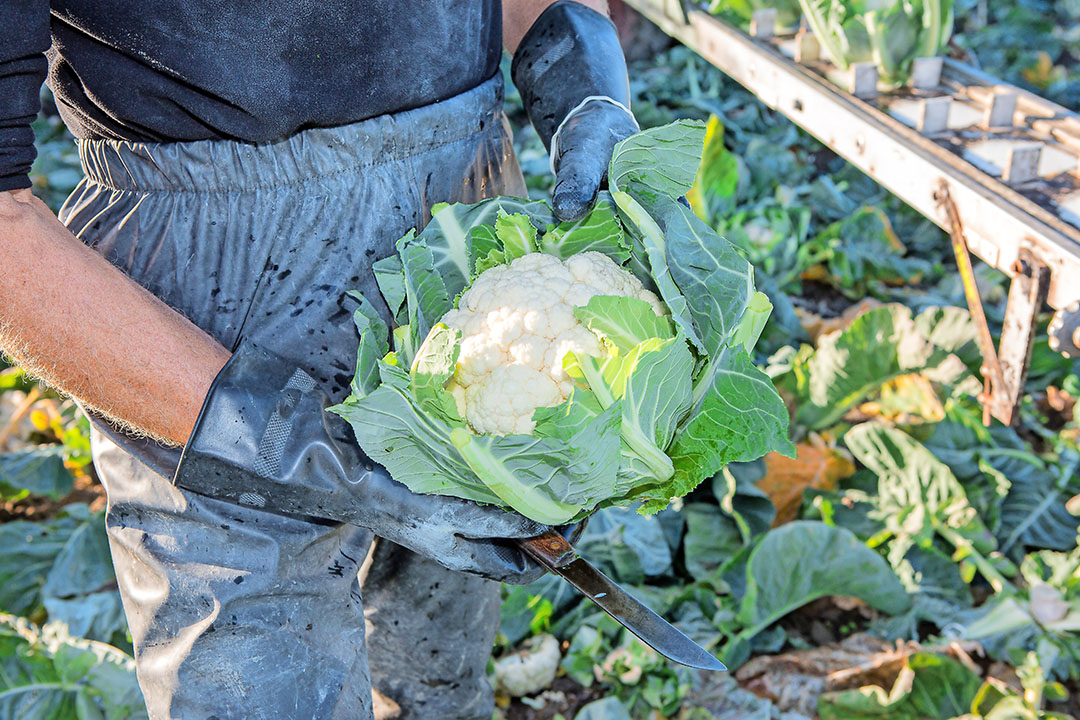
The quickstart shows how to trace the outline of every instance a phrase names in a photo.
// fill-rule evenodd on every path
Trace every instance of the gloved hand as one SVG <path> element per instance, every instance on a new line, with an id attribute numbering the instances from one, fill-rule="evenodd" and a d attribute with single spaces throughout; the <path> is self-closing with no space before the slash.
<path id="1" fill-rule="evenodd" d="M 449 568 L 499 581 L 526 585 L 545 572 L 505 539 L 531 537 L 548 529 L 518 514 L 455 498 L 413 493 L 361 453 L 344 421 L 325 411 L 330 401 L 307 373 L 263 348 L 243 342 L 213 383 L 173 480 L 178 486 L 203 495 L 283 514 L 304 515 L 358 525 Z"/>
<path id="2" fill-rule="evenodd" d="M 577 2 L 561 0 L 550 6 L 538 17 L 524 37 L 514 55 L 511 73 L 531 122 L 551 154 L 552 171 L 557 175 L 552 202 L 556 215 L 562 220 L 578 220 L 587 213 L 604 181 L 614 145 L 639 130 L 637 123 L 629 109 L 629 83 L 626 65 L 615 27 L 607 17 Z"/>

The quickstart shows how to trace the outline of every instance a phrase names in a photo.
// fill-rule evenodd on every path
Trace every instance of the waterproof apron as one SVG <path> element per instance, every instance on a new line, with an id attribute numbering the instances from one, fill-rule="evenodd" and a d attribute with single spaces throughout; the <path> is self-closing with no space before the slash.
<path id="1" fill-rule="evenodd" d="M 152 719 L 371 718 L 372 688 L 405 718 L 491 718 L 494 700 L 484 672 L 498 623 L 499 584 L 452 571 L 356 527 L 302 517 L 284 517 L 190 493 L 170 484 L 180 453 L 95 425 L 92 435 L 94 464 L 108 494 L 107 524 L 113 560 L 134 645 L 138 676 Z M 358 289 L 386 316 L 370 267 L 393 252 L 396 239 L 425 223 L 435 202 L 472 202 L 497 194 L 526 194 L 502 107 L 501 75 L 474 89 L 436 104 L 335 128 L 306 130 L 279 142 L 258 145 L 220 140 L 175 143 L 79 142 L 85 177 L 59 215 L 75 234 L 137 282 L 231 349 L 241 334 L 304 368 L 335 401 L 347 396 L 358 344 L 347 290 Z"/>

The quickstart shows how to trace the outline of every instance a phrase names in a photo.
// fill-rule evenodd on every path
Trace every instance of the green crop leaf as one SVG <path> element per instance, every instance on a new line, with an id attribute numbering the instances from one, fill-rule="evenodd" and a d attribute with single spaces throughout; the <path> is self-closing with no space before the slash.
<path id="1" fill-rule="evenodd" d="M 405 380 L 392 383 L 385 380 L 377 390 L 361 400 L 350 399 L 328 409 L 350 422 L 359 443 L 373 460 L 385 466 L 395 478 L 408 478 L 407 486 L 414 492 L 444 494 L 496 505 L 500 499 L 478 479 L 457 451 L 450 439 L 452 428 L 445 421 L 427 416 L 409 395 L 407 375 Z"/>
<path id="2" fill-rule="evenodd" d="M 28 495 L 34 495 L 58 499 L 71 491 L 73 487 L 73 478 L 64 465 L 63 448 L 59 446 L 42 446 L 36 448 L 0 454 L 0 497 L 10 501 L 20 499 Z"/>
<path id="3" fill-rule="evenodd" d="M 620 401 L 622 409 L 623 468 L 621 473 L 624 478 L 636 478 L 636 484 L 661 484 L 669 480 L 674 472 L 671 461 L 664 451 L 673 436 L 676 425 L 689 409 L 692 389 L 690 378 L 694 361 L 685 342 L 681 337 L 670 338 L 652 337 L 622 352 L 615 352 L 600 360 L 589 356 L 577 358 L 571 353 L 566 356 L 563 367 L 569 375 L 583 380 L 604 407 Z M 664 333 L 670 333 L 670 328 L 664 327 Z"/>
<path id="4" fill-rule="evenodd" d="M 630 233 L 644 250 L 644 257 L 639 260 L 649 269 L 652 284 L 657 288 L 675 323 L 699 352 L 706 352 L 692 319 L 687 299 L 672 277 L 669 266 L 664 233 L 657 220 L 632 194 L 614 190 L 613 196 L 627 227 L 632 229 Z M 671 200 L 666 200 L 670 204 L 679 204 Z"/>
<path id="5" fill-rule="evenodd" d="M 912 545 L 931 541 L 936 536 L 953 546 L 972 563 L 998 593 L 1007 593 L 1014 590 L 988 555 L 997 549 L 996 541 L 970 504 L 963 487 L 949 468 L 912 437 L 898 429 L 866 422 L 848 431 L 843 440 L 858 461 L 869 468 L 878 478 L 877 496 L 873 500 L 876 514 L 892 535 L 890 557 L 897 564 Z"/>
<path id="6" fill-rule="evenodd" d="M 934 56 L 945 46 L 952 31 L 953 0 L 922 0 L 915 2 L 900 0 L 878 0 L 874 2 L 835 2 L 831 0 L 800 0 L 803 14 L 827 57 L 844 70 L 853 62 L 874 61 L 886 80 L 898 85 L 905 80 L 914 58 Z"/>
<path id="7" fill-rule="evenodd" d="M 0 525 L 0 545 L 5 551 L 0 557 L 0 613 L 33 616 L 45 609 L 53 619 L 64 620 L 79 635 L 109 642 L 126 628 L 117 591 L 102 513 L 90 513 L 86 505 L 69 505 L 55 517 L 40 523 L 16 521 Z"/>
<path id="8" fill-rule="evenodd" d="M 60 622 L 39 628 L 20 618 L 0 613 L 0 717 L 24 720 L 141 720 L 147 718 L 145 704 L 136 678 L 134 660 L 120 650 L 100 642 L 73 638 Z"/>
<path id="9" fill-rule="evenodd" d="M 624 582 L 638 584 L 648 577 L 662 576 L 670 572 L 673 560 L 671 550 L 665 538 L 663 529 L 656 516 L 643 516 L 630 509 L 606 508 L 596 512 L 590 519 L 585 531 L 575 546 L 579 553 L 599 568 Z"/>
<path id="10" fill-rule="evenodd" d="M 496 436 L 478 436 L 458 428 L 451 439 L 470 467 L 491 491 L 510 507 L 546 524 L 558 525 L 573 521 L 581 515 L 583 507 L 590 510 L 595 506 L 599 488 L 610 482 L 610 468 L 618 465 L 621 407 L 617 402 L 597 416 L 582 430 L 567 441 L 557 443 L 549 438 L 539 438 L 522 435 Z"/>
<path id="11" fill-rule="evenodd" d="M 1066 508 L 1066 500 L 1080 493 L 1080 477 L 1077 473 L 1076 457 L 1060 466 L 1048 466 L 1029 455 L 1005 453 L 986 453 L 985 470 L 1007 483 L 1008 490 L 1001 507 L 1001 521 L 997 533 L 1003 554 L 1015 548 L 1036 548 L 1065 551 L 1075 548 L 1079 521 Z"/>
<path id="12" fill-rule="evenodd" d="M 357 352 L 356 373 L 351 383 L 351 394 L 359 399 L 374 391 L 379 384 L 378 360 L 388 352 L 388 329 L 369 301 L 360 292 L 349 292 L 349 296 L 358 301 L 360 306 L 354 311 L 353 317 L 360 339 Z"/>
<path id="13" fill-rule="evenodd" d="M 734 519 L 725 515 L 717 505 L 702 503 L 689 503 L 684 506 L 682 513 L 686 522 L 683 551 L 686 569 L 690 576 L 695 580 L 708 582 L 717 576 L 725 566 L 744 546 L 743 538 Z"/>
<path id="14" fill-rule="evenodd" d="M 437 278 L 441 279 L 450 298 L 457 296 L 468 284 L 475 261 L 470 259 L 476 255 L 469 241 L 470 228 L 480 225 L 496 225 L 501 215 L 519 215 L 527 217 L 539 230 L 554 222 L 554 216 L 544 204 L 516 198 L 496 198 L 472 205 L 460 204 L 447 205 L 434 213 L 431 221 L 417 237 L 419 241 L 432 252 L 432 266 Z"/>
<path id="15" fill-rule="evenodd" d="M 398 241 L 398 250 L 403 268 L 408 311 L 407 315 L 410 338 L 409 345 L 414 348 L 418 347 L 432 327 L 452 307 L 450 294 L 445 283 L 435 271 L 434 256 L 430 249 L 421 242 L 410 242 L 414 236 L 411 232 Z"/>
<path id="16" fill-rule="evenodd" d="M 658 222 L 666 237 L 666 264 L 675 283 L 686 298 L 687 309 L 695 327 L 700 328 L 701 340 L 707 354 L 717 354 L 725 347 L 739 343 L 734 337 L 754 295 L 753 269 L 733 247 L 680 203 L 667 201 L 661 207 Z"/>
<path id="17" fill-rule="evenodd" d="M 950 719 L 968 715 L 982 682 L 978 675 L 961 663 L 949 657 L 928 651 L 919 651 L 906 658 L 905 668 L 891 690 L 873 686 L 824 694 L 819 700 L 818 711 L 823 720 L 922 720 L 928 718 Z"/>
<path id="18" fill-rule="evenodd" d="M 951 355 L 954 348 L 961 352 L 972 336 L 973 326 L 958 323 L 967 314 L 943 313 L 937 308 L 929 309 L 915 319 L 905 306 L 894 304 L 872 309 L 860 316 L 845 330 L 823 336 L 819 341 L 817 350 L 797 360 L 794 375 L 800 380 L 795 392 L 805 400 L 799 404 L 795 420 L 811 429 L 826 428 L 836 423 L 853 406 L 865 400 L 883 384 L 901 375 L 937 368 Z M 935 331 L 935 321 L 941 322 L 954 333 L 947 346 L 938 346 L 931 338 L 944 342 L 948 333 Z"/>
<path id="19" fill-rule="evenodd" d="M 400 256 L 396 255 L 391 255 L 375 262 L 372 268 L 380 293 L 386 304 L 393 320 L 398 324 L 407 324 L 406 290 L 404 270 Z"/>
<path id="20" fill-rule="evenodd" d="M 696 382 L 694 390 L 695 404 L 669 451 L 675 470 L 672 482 L 662 489 L 668 497 L 661 496 L 650 508 L 661 509 L 670 497 L 678 497 L 688 492 L 728 463 L 752 460 L 774 450 L 794 458 L 795 449 L 787 437 L 787 411 L 767 376 L 751 363 L 744 349 L 727 349 L 712 357 Z"/>
<path id="21" fill-rule="evenodd" d="M 850 531 L 816 522 L 797 521 L 772 530 L 754 549 L 747 564 L 747 587 L 739 610 L 740 620 L 752 629 L 750 634 L 763 629 L 790 612 L 822 596 L 841 595 L 859 598 L 872 607 L 887 613 L 896 614 L 907 610 L 911 602 L 897 577 L 879 555 L 859 541 Z"/>

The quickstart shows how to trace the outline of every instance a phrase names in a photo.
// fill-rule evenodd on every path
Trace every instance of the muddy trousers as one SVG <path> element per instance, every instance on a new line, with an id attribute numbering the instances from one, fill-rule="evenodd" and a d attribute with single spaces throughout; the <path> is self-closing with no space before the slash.
<path id="1" fill-rule="evenodd" d="M 484 671 L 497 628 L 499 601 L 498 584 L 451 571 L 356 527 L 301 517 L 284 517 L 192 494 L 169 483 L 179 454 L 95 425 L 92 456 L 108 495 L 107 521 L 112 555 L 134 644 L 140 684 L 154 720 L 370 718 L 373 688 L 403 718 L 491 718 L 493 702 Z M 230 348 L 240 334 L 298 363 L 336 400 L 347 396 L 358 340 L 350 317 L 356 303 L 344 294 L 358 288 L 385 314 L 370 268 L 373 261 L 392 254 L 397 237 L 425 223 L 434 202 L 474 202 L 488 195 L 525 193 L 501 105 L 499 77 L 442 103 L 337 128 L 308 130 L 277 143 L 256 145 L 225 141 L 151 144 L 93 141 L 79 143 L 86 177 L 62 209 L 61 218 L 76 235 L 139 283 Z"/>

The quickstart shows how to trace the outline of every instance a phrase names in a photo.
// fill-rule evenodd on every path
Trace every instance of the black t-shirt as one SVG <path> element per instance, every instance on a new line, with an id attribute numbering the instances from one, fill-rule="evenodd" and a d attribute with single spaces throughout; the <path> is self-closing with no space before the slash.
<path id="1" fill-rule="evenodd" d="M 497 72 L 501 48 L 501 0 L 105 0 L 0 0 L 0 191 L 29 186 L 27 173 L 35 155 L 30 124 L 38 110 L 40 86 L 46 77 L 64 121 L 76 137 L 142 141 L 174 141 L 226 138 L 255 142 L 279 139 L 307 127 L 327 127 L 429 104 L 474 87 Z"/>

